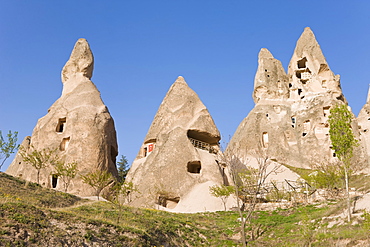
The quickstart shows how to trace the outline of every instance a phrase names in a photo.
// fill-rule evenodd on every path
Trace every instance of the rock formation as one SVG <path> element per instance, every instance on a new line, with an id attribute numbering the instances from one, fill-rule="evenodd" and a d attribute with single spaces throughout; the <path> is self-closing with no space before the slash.
<path id="1" fill-rule="evenodd" d="M 309 168 L 314 163 L 333 161 L 335 155 L 332 149 L 329 134 L 328 117 L 332 106 L 336 104 L 348 104 L 342 93 L 340 85 L 340 77 L 331 71 L 319 46 L 310 28 L 306 28 L 297 43 L 286 74 L 280 62 L 274 58 L 267 49 L 262 49 L 259 54 L 258 67 L 255 79 L 253 97 L 256 104 L 254 108 L 240 124 L 229 144 L 226 151 L 233 154 L 248 156 L 256 153 L 260 150 L 264 150 L 270 159 L 293 166 Z M 358 137 L 357 121 L 354 119 L 353 127 L 354 133 Z M 356 152 L 359 157 L 364 155 L 360 147 Z"/>
<path id="2" fill-rule="evenodd" d="M 143 144 L 128 173 L 127 180 L 136 184 L 141 194 L 133 201 L 133 205 L 147 207 L 166 208 L 174 211 L 189 212 L 212 210 L 222 210 L 223 207 L 220 200 L 208 194 L 210 185 L 227 183 L 223 168 L 218 163 L 216 154 L 219 150 L 220 133 L 216 127 L 213 120 L 208 111 L 195 92 L 189 88 L 183 77 L 178 77 L 163 100 L 146 136 Z"/>
<path id="3" fill-rule="evenodd" d="M 35 149 L 40 151 L 45 148 L 57 149 L 57 153 L 66 163 L 75 162 L 78 164 L 79 174 L 83 175 L 98 169 L 106 170 L 117 176 L 117 171 L 115 161 L 117 154 L 117 147 L 116 134 L 113 120 L 107 108 L 101 99 L 100 93 L 91 80 L 94 62 L 93 55 L 87 42 L 85 39 L 79 39 L 76 44 L 68 61 L 62 71 L 63 92 L 61 96 L 49 109 L 47 114 L 38 120 L 31 137 L 26 137 L 22 144 L 23 147 L 28 153 Z M 30 164 L 24 163 L 19 153 L 18 153 L 6 172 L 14 176 L 18 176 L 30 181 L 36 181 L 36 175 L 37 171 Z M 41 170 L 40 179 L 40 183 L 44 186 L 51 188 L 62 189 L 64 185 L 53 175 L 54 171 L 52 166 Z M 81 178 L 78 174 L 70 186 L 68 192 L 80 195 L 93 195 L 92 189 L 81 181 Z"/>
<path id="4" fill-rule="evenodd" d="M 370 130 L 370 88 L 369 88 L 367 100 L 366 104 L 363 107 L 360 111 L 360 112 L 357 118 L 359 131 L 360 131 L 360 141 L 361 145 L 364 149 L 367 156 L 368 157 L 370 157 L 370 134 L 369 136 Z M 365 165 L 365 168 L 367 168 L 367 173 L 370 173 L 370 161 L 368 158 L 367 161 Z"/>

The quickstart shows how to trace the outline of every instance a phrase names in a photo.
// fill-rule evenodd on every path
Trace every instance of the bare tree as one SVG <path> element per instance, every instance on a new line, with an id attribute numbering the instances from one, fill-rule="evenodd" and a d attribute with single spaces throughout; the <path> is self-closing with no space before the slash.
<path id="1" fill-rule="evenodd" d="M 124 182 L 116 181 L 114 185 L 110 187 L 109 191 L 109 195 L 107 198 L 108 202 L 109 201 L 113 204 L 118 208 L 118 212 L 117 223 L 119 223 L 122 213 L 122 211 L 123 205 L 128 204 L 133 200 L 132 196 L 131 198 L 132 192 L 136 192 L 140 193 L 136 187 L 132 182 Z"/>
<path id="2" fill-rule="evenodd" d="M 222 160 L 228 168 L 230 173 L 230 176 L 235 187 L 234 191 L 237 203 L 237 209 L 239 214 L 241 225 L 241 239 L 243 246 L 247 246 L 246 231 L 246 226 L 247 222 L 251 227 L 251 220 L 256 209 L 256 205 L 262 198 L 262 196 L 267 177 L 273 173 L 277 173 L 282 165 L 276 164 L 272 164 L 268 158 L 266 149 L 259 145 L 256 151 L 249 157 L 247 155 L 241 156 L 237 151 L 229 149 L 222 156 Z M 266 229 L 262 229 L 261 226 L 257 226 L 256 232 L 252 227 L 251 239 L 248 241 L 253 241 L 263 234 Z M 256 164 L 250 164 L 252 157 L 257 161 Z"/>

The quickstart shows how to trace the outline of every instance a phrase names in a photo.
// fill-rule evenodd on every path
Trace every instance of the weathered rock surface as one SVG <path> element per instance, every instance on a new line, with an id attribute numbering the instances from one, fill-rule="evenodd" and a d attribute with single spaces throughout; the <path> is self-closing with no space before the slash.
<path id="1" fill-rule="evenodd" d="M 117 149 L 116 133 L 113 120 L 107 108 L 100 97 L 100 93 L 91 80 L 94 62 L 93 55 L 86 40 L 80 38 L 75 45 L 69 60 L 64 67 L 62 73 L 63 91 L 61 96 L 49 109 L 47 114 L 38 120 L 31 137 L 26 137 L 22 145 L 29 153 L 34 148 L 39 151 L 45 148 L 57 149 L 57 154 L 66 162 L 78 162 L 79 173 L 84 175 L 97 169 L 107 170 L 116 176 L 117 172 L 115 163 L 118 147 Z M 14 176 L 18 176 L 30 181 L 36 182 L 36 177 L 37 171 L 30 165 L 24 162 L 18 153 L 6 172 Z M 43 186 L 50 187 L 54 187 L 62 190 L 63 186 L 62 181 L 51 179 L 54 172 L 52 166 L 45 169 L 41 170 L 40 178 L 40 182 Z M 73 180 L 68 190 L 71 193 L 86 196 L 93 195 L 93 190 L 87 185 L 82 183 L 80 174 Z"/>
<path id="2" fill-rule="evenodd" d="M 269 158 L 292 166 L 309 168 L 311 164 L 331 161 L 335 160 L 330 141 L 328 118 L 332 106 L 336 104 L 347 104 L 340 87 L 340 77 L 331 71 L 319 46 L 310 28 L 306 28 L 298 41 L 286 74 L 280 62 L 273 57 L 267 49 L 262 49 L 259 54 L 258 67 L 254 83 L 255 87 L 253 97 L 256 104 L 254 108 L 240 124 L 228 146 L 226 152 L 243 156 L 250 156 L 260 149 L 265 150 Z M 358 137 L 357 121 L 354 119 L 353 127 L 354 133 Z M 356 150 L 357 157 L 363 157 L 362 148 Z"/>
<path id="3" fill-rule="evenodd" d="M 209 194 L 209 186 L 216 184 L 223 184 L 225 179 L 222 167 L 218 164 L 216 154 L 219 150 L 220 133 L 216 127 L 213 120 L 208 111 L 195 92 L 189 88 L 183 77 L 179 77 L 171 87 L 160 106 L 147 134 L 140 150 L 130 169 L 127 179 L 136 185 L 141 194 L 132 202 L 135 206 L 164 208 L 182 212 L 192 212 L 210 210 L 222 210 L 223 207 L 220 200 Z"/>
<path id="4" fill-rule="evenodd" d="M 363 107 L 360 111 L 360 112 L 357 118 L 359 131 L 360 131 L 360 143 L 363 148 L 364 148 L 366 156 L 370 157 L 370 87 L 369 90 L 366 104 Z M 367 172 L 370 173 L 370 162 L 369 158 L 368 158 L 366 163 L 365 168 L 367 168 Z"/>

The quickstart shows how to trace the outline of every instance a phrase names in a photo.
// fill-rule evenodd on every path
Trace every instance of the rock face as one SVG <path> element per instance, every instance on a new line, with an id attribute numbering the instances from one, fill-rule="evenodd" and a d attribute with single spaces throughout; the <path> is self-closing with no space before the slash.
<path id="1" fill-rule="evenodd" d="M 171 87 L 163 100 L 146 136 L 142 146 L 128 173 L 127 180 L 133 182 L 141 193 L 133 202 L 134 206 L 165 208 L 175 211 L 188 212 L 211 210 L 222 210 L 221 201 L 209 194 L 209 186 L 226 182 L 223 169 L 218 163 L 216 154 L 219 150 L 220 133 L 216 127 L 212 118 L 206 108 L 193 90 L 189 88 L 183 77 L 179 77 Z"/>
<path id="2" fill-rule="evenodd" d="M 118 150 L 114 122 L 107 108 L 100 97 L 100 93 L 91 80 L 94 61 L 92 53 L 86 40 L 84 39 L 79 39 L 76 44 L 68 61 L 62 71 L 63 92 L 61 96 L 49 109 L 47 114 L 38 120 L 31 137 L 26 137 L 22 144 L 27 152 L 31 152 L 33 148 L 40 151 L 45 148 L 57 149 L 57 154 L 66 162 L 78 162 L 79 174 L 83 175 L 98 169 L 110 171 L 114 176 L 118 175 L 115 163 Z M 18 153 L 6 172 L 14 176 L 18 176 L 30 181 L 36 182 L 37 170 L 23 161 L 19 153 Z M 54 171 L 51 166 L 41 170 L 40 179 L 40 183 L 44 186 L 51 188 L 62 189 L 63 185 L 61 181 L 53 175 Z M 93 194 L 93 190 L 87 185 L 82 183 L 80 175 L 77 175 L 69 187 L 68 192 L 85 196 Z"/>
<path id="3" fill-rule="evenodd" d="M 286 74 L 280 62 L 274 58 L 267 49 L 262 49 L 259 54 L 258 67 L 255 79 L 253 97 L 256 104 L 254 108 L 240 124 L 228 146 L 226 152 L 247 156 L 254 153 L 261 148 L 266 151 L 269 158 L 294 166 L 308 168 L 315 163 L 333 161 L 335 155 L 332 149 L 329 134 L 328 117 L 332 106 L 336 104 L 348 104 L 342 93 L 340 85 L 340 77 L 331 71 L 319 46 L 310 28 L 306 28 L 297 43 Z M 357 123 L 355 119 L 352 126 L 354 133 L 358 137 Z M 358 157 L 363 157 L 363 150 L 359 147 L 356 151 Z"/>
<path id="4" fill-rule="evenodd" d="M 370 157 L 370 134 L 369 136 L 370 130 L 370 87 L 369 90 L 366 104 L 364 105 L 359 114 L 357 120 L 360 133 L 360 141 L 362 148 L 363 146 L 367 157 Z M 370 173 L 370 160 L 368 159 L 366 164 L 367 168 L 367 172 Z"/>

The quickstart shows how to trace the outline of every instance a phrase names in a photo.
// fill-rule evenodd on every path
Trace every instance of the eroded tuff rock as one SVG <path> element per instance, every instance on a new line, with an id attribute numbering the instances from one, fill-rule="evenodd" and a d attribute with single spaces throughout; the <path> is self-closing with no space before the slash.
<path id="1" fill-rule="evenodd" d="M 369 88 L 367 100 L 366 104 L 363 107 L 360 111 L 360 112 L 357 118 L 359 130 L 360 132 L 360 141 L 361 145 L 365 150 L 367 157 L 370 157 L 370 88 Z M 367 171 L 369 174 L 370 172 L 370 160 L 368 159 L 366 163 Z"/>
<path id="2" fill-rule="evenodd" d="M 90 80 L 92 75 L 94 60 L 89 45 L 85 39 L 79 39 L 75 45 L 69 60 L 64 67 L 62 73 L 63 90 L 62 95 L 49 109 L 47 114 L 38 120 L 31 137 L 26 137 L 22 145 L 27 152 L 31 152 L 33 148 L 37 150 L 41 150 L 45 148 L 57 149 L 57 154 L 66 162 L 78 162 L 79 174 L 86 174 L 97 169 L 106 170 L 110 171 L 113 175 L 117 176 L 117 171 L 115 163 L 117 154 L 117 149 L 116 133 L 113 120 L 107 108 L 100 97 L 100 93 L 94 84 Z M 24 162 L 18 153 L 6 172 L 11 175 L 21 177 L 30 181 L 36 182 L 36 177 L 37 171 L 30 165 Z M 55 172 L 51 166 L 41 170 L 40 181 L 42 185 L 50 188 L 63 189 L 63 182 L 51 175 Z M 77 175 L 69 187 L 68 192 L 84 196 L 93 195 L 93 190 L 87 185 L 82 183 L 80 175 Z"/>
<path id="3" fill-rule="evenodd" d="M 206 108 L 193 90 L 189 88 L 183 77 L 179 77 L 171 87 L 160 106 L 147 134 L 143 144 L 129 172 L 127 179 L 137 185 L 141 194 L 133 201 L 133 205 L 145 207 L 165 207 L 173 211 L 190 212 L 210 210 L 222 210 L 223 208 L 219 199 L 212 197 L 209 193 L 209 186 L 226 183 L 222 167 L 218 163 L 216 154 L 219 150 L 220 133 L 216 127 L 212 118 Z"/>
<path id="4" fill-rule="evenodd" d="M 328 119 L 330 108 L 336 104 L 347 104 L 340 87 L 340 77 L 331 71 L 319 46 L 310 28 L 306 28 L 298 41 L 289 65 L 288 74 L 285 73 L 280 62 L 274 58 L 267 49 L 262 49 L 259 54 L 258 67 L 255 78 L 253 98 L 256 104 L 254 108 L 240 124 L 228 146 L 226 152 L 243 156 L 248 156 L 257 153 L 259 149 L 265 150 L 269 158 L 292 166 L 309 168 L 312 164 L 326 162 L 335 160 L 330 140 Z M 357 158 L 365 157 L 361 146 L 355 150 Z M 356 119 L 355 118 L 352 127 L 356 136 L 359 137 Z"/>

